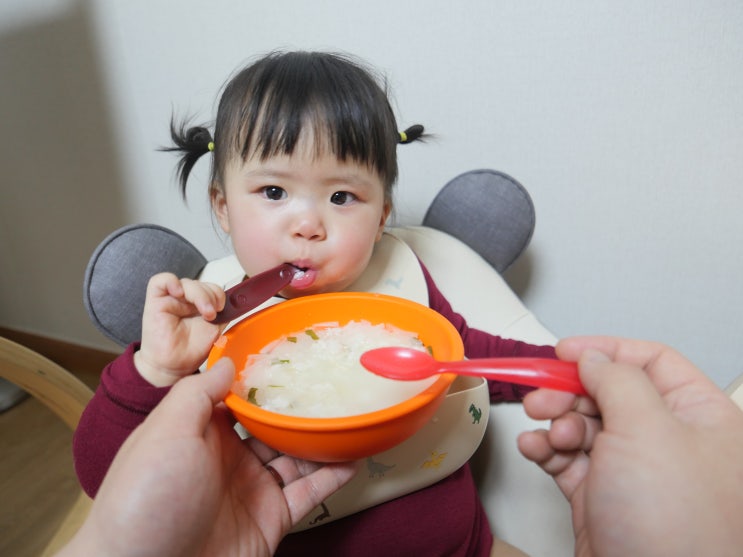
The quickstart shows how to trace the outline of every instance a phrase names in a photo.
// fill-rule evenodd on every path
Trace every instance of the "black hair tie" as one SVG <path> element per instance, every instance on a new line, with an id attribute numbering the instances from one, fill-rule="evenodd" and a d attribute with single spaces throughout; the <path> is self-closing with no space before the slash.
<path id="1" fill-rule="evenodd" d="M 398 142 L 401 144 L 407 144 L 417 140 L 422 136 L 424 132 L 424 126 L 417 124 L 410 127 L 403 131 L 399 132 L 399 138 Z"/>

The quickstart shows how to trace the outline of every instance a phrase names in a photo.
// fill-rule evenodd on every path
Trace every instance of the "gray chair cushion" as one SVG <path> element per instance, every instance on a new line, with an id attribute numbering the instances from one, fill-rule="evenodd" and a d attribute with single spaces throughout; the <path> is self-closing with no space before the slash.
<path id="1" fill-rule="evenodd" d="M 83 299 L 87 311 L 93 323 L 104 335 L 123 346 L 141 338 L 141 323 L 147 284 L 152 275 L 162 272 L 171 272 L 182 278 L 196 278 L 207 261 L 198 249 L 178 234 L 166 228 L 150 224 L 139 224 L 124 227 L 110 234 L 96 249 L 89 262 L 85 273 Z"/>
<path id="2" fill-rule="evenodd" d="M 492 170 L 485 169 L 466 172 L 456 177 L 446 184 L 433 201 L 424 218 L 423 225 L 446 232 L 468 245 L 485 259 L 500 273 L 506 270 L 519 256 L 529 244 L 535 227 L 535 212 L 533 203 L 526 189 L 509 175 Z"/>

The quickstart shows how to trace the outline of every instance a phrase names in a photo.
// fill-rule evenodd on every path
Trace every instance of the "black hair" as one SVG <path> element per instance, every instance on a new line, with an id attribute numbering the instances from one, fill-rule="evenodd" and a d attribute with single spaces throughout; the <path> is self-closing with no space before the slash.
<path id="1" fill-rule="evenodd" d="M 415 125 L 399 133 L 383 80 L 373 72 L 347 56 L 331 53 L 298 51 L 294 52 L 276 52 L 266 55 L 238 72 L 225 86 L 219 103 L 213 138 L 206 126 L 189 127 L 185 121 L 179 125 L 171 120 L 171 136 L 174 146 L 163 149 L 182 153 L 177 170 L 182 194 L 185 198 L 188 178 L 196 161 L 210 150 L 214 151 L 210 184 L 210 194 L 222 189 L 225 168 L 232 156 L 240 156 L 243 160 L 256 155 L 264 160 L 275 155 L 292 155 L 303 133 L 311 133 L 317 154 L 332 153 L 341 160 L 352 160 L 377 172 L 385 187 L 385 197 L 390 203 L 392 189 L 398 174 L 396 148 L 397 143 L 407 143 L 424 138 L 423 126 Z"/>

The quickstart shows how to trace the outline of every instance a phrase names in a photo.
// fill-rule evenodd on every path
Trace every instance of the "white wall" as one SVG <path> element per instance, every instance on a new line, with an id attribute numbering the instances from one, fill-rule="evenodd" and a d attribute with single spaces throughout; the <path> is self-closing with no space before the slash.
<path id="1" fill-rule="evenodd" d="M 194 241 L 210 258 L 224 254 L 224 244 L 214 231 L 198 179 L 192 182 L 188 207 L 181 202 L 173 181 L 174 158 L 154 150 L 165 143 L 171 108 L 210 120 L 220 85 L 249 57 L 276 48 L 335 49 L 357 54 L 388 74 L 401 125 L 420 122 L 439 137 L 435 142 L 401 148 L 401 175 L 397 206 L 402 223 L 418 223 L 432 197 L 447 180 L 466 169 L 491 167 L 517 177 L 531 191 L 538 214 L 537 230 L 527 255 L 507 276 L 538 317 L 559 336 L 581 333 L 604 333 L 658 339 L 681 348 L 722 386 L 743 371 L 743 350 L 738 325 L 743 308 L 739 279 L 742 273 L 743 188 L 743 4 L 734 0 L 589 2 L 452 1 L 300 2 L 181 1 L 176 3 L 141 0 L 38 1 L 6 0 L 0 8 L 0 172 L 2 176 L 0 325 L 109 348 L 87 321 L 80 299 L 82 271 L 93 248 L 108 232 L 128 222 L 151 221 L 172 227 Z"/>

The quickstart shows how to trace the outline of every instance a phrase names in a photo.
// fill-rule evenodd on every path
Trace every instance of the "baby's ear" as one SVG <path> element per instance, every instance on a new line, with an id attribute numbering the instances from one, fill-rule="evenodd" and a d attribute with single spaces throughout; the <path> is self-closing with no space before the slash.
<path id="1" fill-rule="evenodd" d="M 379 226 L 376 238 L 376 242 L 380 240 L 384 231 L 384 229 L 391 212 L 392 206 L 390 202 L 386 202 L 383 208 L 382 214 L 380 220 Z"/>
<path id="2" fill-rule="evenodd" d="M 224 193 L 219 187 L 212 186 L 210 189 L 210 197 L 212 209 L 219 222 L 222 229 L 228 235 L 230 230 L 226 198 Z"/>

